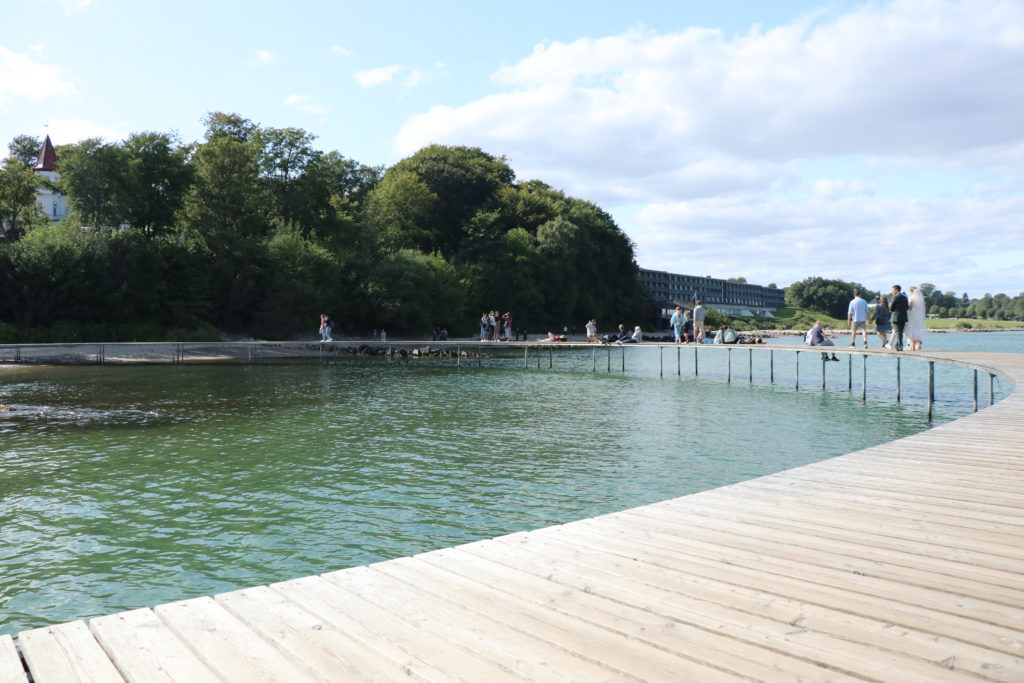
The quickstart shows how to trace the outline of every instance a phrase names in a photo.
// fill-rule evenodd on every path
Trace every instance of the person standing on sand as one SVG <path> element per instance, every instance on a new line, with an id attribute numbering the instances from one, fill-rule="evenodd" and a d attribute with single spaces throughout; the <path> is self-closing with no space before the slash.
<path id="1" fill-rule="evenodd" d="M 889 303 L 889 308 L 891 315 L 891 322 L 893 329 L 893 333 L 889 348 L 899 351 L 903 350 L 904 331 L 908 318 L 909 303 L 907 297 L 902 292 L 899 284 L 892 286 L 892 297 Z"/>

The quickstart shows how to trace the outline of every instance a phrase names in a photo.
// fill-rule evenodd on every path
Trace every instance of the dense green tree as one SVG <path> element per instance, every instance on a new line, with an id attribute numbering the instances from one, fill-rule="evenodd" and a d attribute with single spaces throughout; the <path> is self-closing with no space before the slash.
<path id="1" fill-rule="evenodd" d="M 415 174 L 436 198 L 428 214 L 418 217 L 413 230 L 416 235 L 426 235 L 429 242 L 448 258 L 458 257 L 468 221 L 480 211 L 495 208 L 499 190 L 514 181 L 514 173 L 503 158 L 497 158 L 474 147 L 431 145 L 402 160 L 386 172 L 383 181 L 390 174 Z M 423 243 L 421 238 L 413 238 L 412 243 Z"/>
<path id="2" fill-rule="evenodd" d="M 236 114 L 220 112 L 211 112 L 203 118 L 203 122 L 206 127 L 205 140 L 209 142 L 224 138 L 243 143 L 248 142 L 260 127 L 248 119 Z"/>
<path id="3" fill-rule="evenodd" d="M 127 159 L 124 205 L 126 222 L 151 236 L 163 233 L 173 225 L 176 212 L 183 206 L 185 194 L 192 182 L 193 170 L 187 161 L 185 149 L 171 135 L 152 132 L 131 134 L 123 145 Z"/>
<path id="4" fill-rule="evenodd" d="M 823 312 L 835 318 L 846 319 L 848 306 L 855 290 L 859 290 L 864 298 L 870 301 L 879 294 L 867 289 L 859 283 L 818 277 L 810 277 L 792 284 L 785 289 L 786 304 L 790 306 L 815 310 Z"/>
<path id="5" fill-rule="evenodd" d="M 42 179 L 18 158 L 12 156 L 5 159 L 0 167 L 0 238 L 10 241 L 20 238 L 29 226 L 44 224 L 45 220 L 36 199 L 37 190 Z"/>
<path id="6" fill-rule="evenodd" d="M 97 138 L 89 138 L 75 145 L 63 147 L 60 158 L 60 186 L 69 199 L 70 204 L 80 217 L 83 225 L 94 228 L 118 227 L 126 221 L 128 204 L 132 189 L 129 167 L 130 156 L 121 145 L 104 142 Z"/>
<path id="7" fill-rule="evenodd" d="M 227 136 L 216 136 L 211 141 L 199 146 L 193 156 L 195 181 L 186 195 L 182 218 L 186 230 L 211 245 L 220 247 L 267 234 L 269 228 L 262 211 L 264 204 L 257 160 L 257 150 L 250 144 L 238 141 Z"/>
<path id="8" fill-rule="evenodd" d="M 17 135 L 8 145 L 9 157 L 19 160 L 26 168 L 31 169 L 36 165 L 43 142 L 40 138 L 27 135 Z"/>
<path id="9" fill-rule="evenodd" d="M 436 244 L 433 234 L 429 226 L 440 199 L 418 175 L 411 171 L 391 168 L 367 196 L 365 211 L 365 218 L 368 226 L 388 249 L 414 248 L 426 251 Z"/>

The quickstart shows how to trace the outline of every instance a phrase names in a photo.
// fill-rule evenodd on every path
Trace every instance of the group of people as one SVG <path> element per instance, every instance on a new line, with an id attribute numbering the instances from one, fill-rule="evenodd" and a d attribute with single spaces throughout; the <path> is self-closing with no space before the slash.
<path id="1" fill-rule="evenodd" d="M 480 322 L 480 341 L 508 341 L 512 339 L 513 333 L 512 315 L 509 311 L 502 315 L 497 311 L 490 311 L 481 315 Z"/>
<path id="2" fill-rule="evenodd" d="M 676 306 L 675 310 L 670 319 L 670 326 L 673 330 L 675 343 L 702 342 L 707 333 L 704 326 L 705 312 L 701 300 L 696 300 L 692 313 L 688 310 L 684 312 L 680 306 Z"/>
<path id="3" fill-rule="evenodd" d="M 856 347 L 857 332 L 861 333 L 864 348 L 868 347 L 868 325 L 873 323 L 884 349 L 917 351 L 923 349 L 923 338 L 926 326 L 926 306 L 923 293 L 918 287 L 910 286 L 909 295 L 903 293 L 900 285 L 893 285 L 890 294 L 881 296 L 876 303 L 868 304 L 859 291 L 855 291 L 848 307 L 848 323 L 851 337 L 849 347 Z M 821 321 L 816 321 L 805 337 L 805 343 L 814 346 L 834 346 L 829 334 L 823 329 Z M 822 353 L 824 360 L 839 361 L 833 352 L 830 358 L 827 353 Z"/>

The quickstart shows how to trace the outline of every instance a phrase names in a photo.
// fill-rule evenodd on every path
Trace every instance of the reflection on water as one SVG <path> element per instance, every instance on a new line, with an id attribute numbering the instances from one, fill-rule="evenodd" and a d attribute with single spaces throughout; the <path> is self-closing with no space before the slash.
<path id="1" fill-rule="evenodd" d="M 792 386 L 722 382 L 721 360 L 710 359 L 700 380 L 672 369 L 660 380 L 654 355 L 637 362 L 653 376 L 523 371 L 519 358 L 488 361 L 492 368 L 456 368 L 450 363 L 358 363 L 233 366 L 89 367 L 7 370 L 0 377 L 0 402 L 18 408 L 0 417 L 0 633 L 351 566 L 524 529 L 549 525 L 682 495 L 797 466 L 909 434 L 925 427 L 921 406 L 878 401 L 861 402 L 855 392 L 795 391 Z M 561 368 L 592 369 L 597 356 L 584 352 L 560 357 Z"/>

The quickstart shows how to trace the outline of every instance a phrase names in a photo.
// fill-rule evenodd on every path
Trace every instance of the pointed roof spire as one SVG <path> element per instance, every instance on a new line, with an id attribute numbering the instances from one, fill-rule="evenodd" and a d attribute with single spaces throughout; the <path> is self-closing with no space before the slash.
<path id="1" fill-rule="evenodd" d="M 35 171 L 56 171 L 57 158 L 55 150 L 51 142 L 49 135 L 47 133 L 45 140 L 39 153 L 37 163 L 34 168 Z"/>

